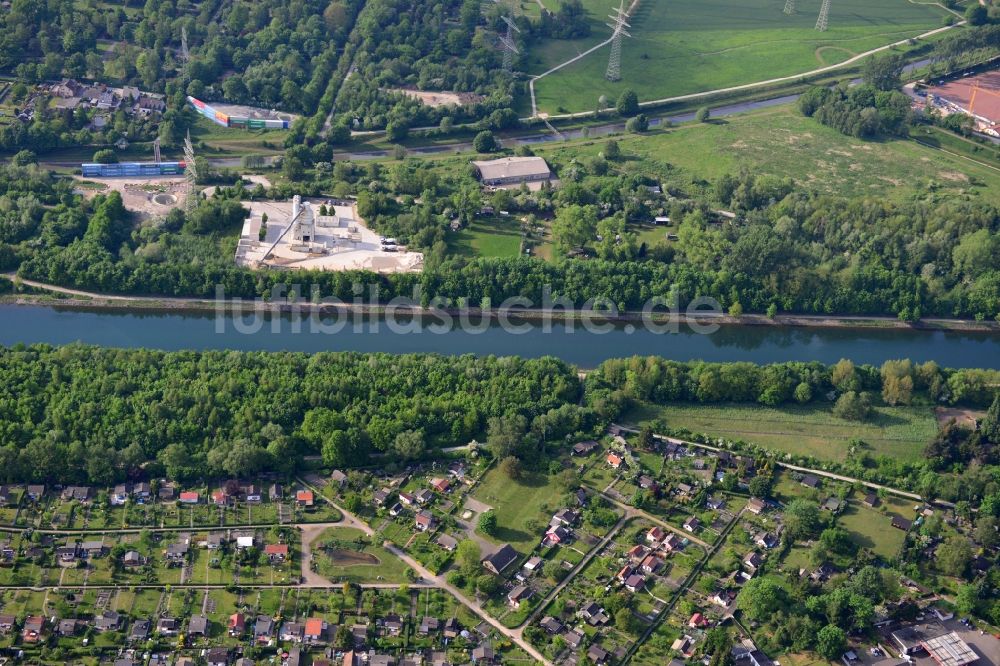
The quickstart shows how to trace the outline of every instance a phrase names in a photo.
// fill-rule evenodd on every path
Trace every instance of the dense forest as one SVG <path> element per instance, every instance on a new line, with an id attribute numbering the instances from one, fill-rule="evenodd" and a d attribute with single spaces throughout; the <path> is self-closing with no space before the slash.
<path id="1" fill-rule="evenodd" d="M 3 479 L 109 483 L 132 475 L 161 473 L 177 480 L 295 469 L 305 455 L 320 454 L 329 466 L 366 464 L 370 453 L 387 452 L 396 460 L 416 459 L 432 448 L 466 444 L 475 437 L 484 438 L 491 420 L 520 419 L 525 424 L 512 451 L 527 441 L 528 424 L 536 423 L 552 436 L 568 435 L 594 425 L 586 410 L 575 406 L 581 389 L 574 368 L 552 358 L 538 359 L 375 355 L 209 352 L 169 353 L 76 347 L 37 347 L 0 349 L 0 457 Z"/>

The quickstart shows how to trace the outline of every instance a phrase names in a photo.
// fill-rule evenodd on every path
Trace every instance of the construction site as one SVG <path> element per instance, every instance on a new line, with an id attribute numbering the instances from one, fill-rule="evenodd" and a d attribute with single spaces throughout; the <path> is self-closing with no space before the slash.
<path id="1" fill-rule="evenodd" d="M 1000 71 L 992 71 L 972 76 L 965 76 L 925 88 L 927 108 L 933 108 L 942 114 L 961 113 L 972 117 L 976 130 L 992 136 L 1000 136 L 997 125 L 1000 120 Z"/>
<path id="2" fill-rule="evenodd" d="M 245 201 L 241 204 L 251 212 L 244 224 L 234 260 L 238 266 L 287 270 L 365 270 L 382 273 L 417 272 L 423 269 L 423 253 L 411 252 L 391 238 L 385 238 L 367 228 L 357 214 L 356 205 L 353 201 L 305 200 L 297 195 L 289 202 Z"/>

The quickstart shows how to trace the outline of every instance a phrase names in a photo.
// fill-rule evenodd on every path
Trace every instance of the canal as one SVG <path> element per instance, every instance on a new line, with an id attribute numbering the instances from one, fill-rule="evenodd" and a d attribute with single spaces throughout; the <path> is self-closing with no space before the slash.
<path id="1" fill-rule="evenodd" d="M 66 307 L 0 305 L 0 344 L 34 343 L 65 344 L 79 341 L 102 346 L 180 350 L 338 351 L 538 356 L 552 355 L 584 368 L 593 368 L 605 359 L 635 355 L 656 355 L 676 360 L 777 362 L 791 360 L 831 362 L 847 357 L 858 363 L 880 364 L 887 359 L 909 358 L 920 362 L 932 360 L 945 367 L 978 367 L 1000 369 L 1000 336 L 983 333 L 958 333 L 897 329 L 800 328 L 769 326 L 725 326 L 710 334 L 698 334 L 682 324 L 677 333 L 658 333 L 628 325 L 606 326 L 606 333 L 591 332 L 578 325 L 570 330 L 559 321 L 547 332 L 538 324 L 518 322 L 518 332 L 511 332 L 497 325 L 453 326 L 445 332 L 439 321 L 402 320 L 391 325 L 385 319 L 341 316 L 337 319 L 294 321 L 287 316 L 245 316 L 167 311 L 94 310 Z"/>

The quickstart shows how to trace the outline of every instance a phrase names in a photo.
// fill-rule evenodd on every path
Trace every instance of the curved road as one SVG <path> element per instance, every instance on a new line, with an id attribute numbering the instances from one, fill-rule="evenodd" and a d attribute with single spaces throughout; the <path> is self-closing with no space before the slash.
<path id="1" fill-rule="evenodd" d="M 386 549 L 405 563 L 420 575 L 422 580 L 415 584 L 419 585 L 427 581 L 433 586 L 446 590 L 460 602 L 491 625 L 500 633 L 508 638 L 539 662 L 548 666 L 554 665 L 525 640 L 520 629 L 515 630 L 506 627 L 485 611 L 479 603 L 466 597 L 463 591 L 448 583 L 444 576 L 436 575 L 427 570 L 423 565 L 388 541 L 382 543 Z M 319 492 L 316 488 L 302 479 L 297 480 L 305 486 L 313 489 L 315 494 L 339 510 L 344 515 L 344 521 L 337 526 L 356 527 L 371 537 L 375 534 L 370 526 L 336 503 Z M 309 569 L 306 556 L 307 550 L 305 534 L 302 543 L 302 557 L 303 577 Z M 332 587 L 332 582 L 321 579 L 323 583 L 320 587 Z M 309 539 L 310 544 L 320 532 L 318 531 Z"/>

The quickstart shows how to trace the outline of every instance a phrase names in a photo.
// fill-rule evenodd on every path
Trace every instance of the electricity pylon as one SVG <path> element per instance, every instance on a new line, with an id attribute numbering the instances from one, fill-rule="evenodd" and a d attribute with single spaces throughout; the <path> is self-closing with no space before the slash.
<path id="1" fill-rule="evenodd" d="M 621 0 L 619 7 L 614 9 L 612 14 L 607 17 L 611 20 L 607 25 L 612 28 L 613 32 L 608 67 L 606 73 L 606 79 L 613 82 L 621 80 L 621 49 L 623 37 L 631 37 L 626 28 L 631 27 L 627 20 L 628 16 L 624 8 L 624 0 Z"/>

